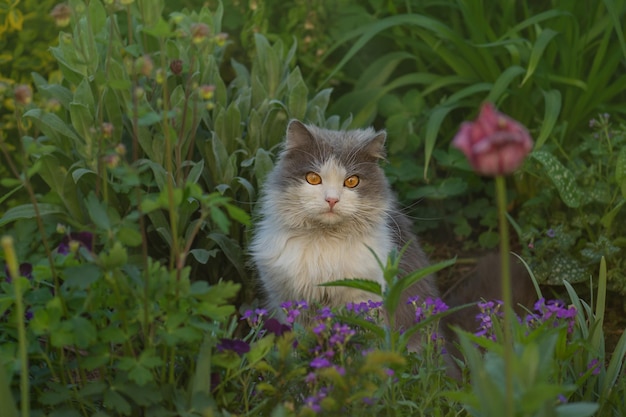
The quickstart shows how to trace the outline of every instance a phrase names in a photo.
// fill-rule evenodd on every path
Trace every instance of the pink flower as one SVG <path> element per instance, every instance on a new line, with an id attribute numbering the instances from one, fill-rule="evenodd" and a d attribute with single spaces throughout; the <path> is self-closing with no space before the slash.
<path id="1" fill-rule="evenodd" d="M 491 103 L 486 102 L 482 106 L 477 119 L 473 122 L 464 122 L 461 126 L 453 141 L 453 145 L 463 152 L 476 172 L 482 175 L 495 176 L 512 173 L 521 166 L 526 155 L 532 150 L 533 141 L 525 127 L 520 123 L 506 115 L 497 111 Z"/>

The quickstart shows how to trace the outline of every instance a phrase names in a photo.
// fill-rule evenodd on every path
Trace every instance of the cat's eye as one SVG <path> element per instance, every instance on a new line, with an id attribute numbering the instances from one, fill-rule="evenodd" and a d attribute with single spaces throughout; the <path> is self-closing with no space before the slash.
<path id="1" fill-rule="evenodd" d="M 357 186 L 359 184 L 360 180 L 358 176 L 354 175 L 352 175 L 344 180 L 344 186 L 348 187 L 349 188 L 353 188 Z"/>
<path id="2" fill-rule="evenodd" d="M 322 179 L 321 176 L 316 173 L 312 172 L 308 172 L 305 177 L 307 182 L 312 185 L 318 185 L 322 183 Z"/>

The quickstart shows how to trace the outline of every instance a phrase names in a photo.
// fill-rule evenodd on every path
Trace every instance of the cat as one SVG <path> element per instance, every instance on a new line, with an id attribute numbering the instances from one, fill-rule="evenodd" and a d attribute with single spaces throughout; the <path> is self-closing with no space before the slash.
<path id="1" fill-rule="evenodd" d="M 258 216 L 250 246 L 250 254 L 258 272 L 268 308 L 284 321 L 280 304 L 285 301 L 300 300 L 332 307 L 344 306 L 349 302 L 356 303 L 378 299 L 373 294 L 358 289 L 342 287 L 321 287 L 320 284 L 347 278 L 365 278 L 385 286 L 382 270 L 376 258 L 385 262 L 390 251 L 406 248 L 401 258 L 400 269 L 403 274 L 426 267 L 429 263 L 407 216 L 403 214 L 380 165 L 385 156 L 386 133 L 371 128 L 342 131 L 324 129 L 293 120 L 288 125 L 283 149 L 274 168 L 267 177 L 259 203 Z M 406 302 L 411 296 L 438 298 L 440 293 L 434 276 L 428 276 L 404 290 L 394 321 L 399 329 L 407 328 L 414 324 L 415 308 Z M 419 340 L 412 340 L 410 350 L 419 350 Z M 455 302 L 461 303 L 466 300 L 456 297 Z"/>

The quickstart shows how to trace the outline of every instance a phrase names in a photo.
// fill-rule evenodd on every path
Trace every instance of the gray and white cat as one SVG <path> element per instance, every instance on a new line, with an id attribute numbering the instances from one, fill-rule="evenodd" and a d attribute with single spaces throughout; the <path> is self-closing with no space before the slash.
<path id="1" fill-rule="evenodd" d="M 268 176 L 258 208 L 259 217 L 250 246 L 251 255 L 258 271 L 268 307 L 281 317 L 281 302 L 303 300 L 331 307 L 343 306 L 349 302 L 357 303 L 374 299 L 372 294 L 347 287 L 320 287 L 319 284 L 346 278 L 366 278 L 384 285 L 383 273 L 371 250 L 384 262 L 392 249 L 399 250 L 408 244 L 400 265 L 403 274 L 428 266 L 428 261 L 411 229 L 411 221 L 399 210 L 397 201 L 379 164 L 385 155 L 384 143 L 387 134 L 369 129 L 341 131 L 323 129 L 294 120 L 289 123 L 283 150 L 274 169 Z M 445 291 L 442 299 L 451 307 L 487 299 L 501 299 L 500 260 L 497 254 L 481 257 L 475 269 Z M 428 276 L 405 290 L 396 314 L 396 326 L 408 329 L 414 322 L 414 307 L 405 302 L 413 296 L 437 298 L 439 293 L 434 277 Z M 510 259 L 514 300 L 519 312 L 533 304 L 537 296 L 525 267 L 512 254 Z M 459 311 L 445 318 L 440 330 L 449 336 L 448 327 L 454 325 L 475 332 L 477 307 Z M 420 350 L 419 336 L 409 343 L 409 350 Z M 454 344 L 447 340 L 448 351 L 454 353 Z M 451 376 L 457 376 L 449 358 Z"/>
<path id="2" fill-rule="evenodd" d="M 341 131 L 323 129 L 293 120 L 288 125 L 284 148 L 273 171 L 268 176 L 258 210 L 260 218 L 256 224 L 250 250 L 270 309 L 281 315 L 280 304 L 284 301 L 305 300 L 332 307 L 342 306 L 349 302 L 356 303 L 373 299 L 373 294 L 346 287 L 320 287 L 319 284 L 346 278 L 363 278 L 372 280 L 384 285 L 382 271 L 371 250 L 384 262 L 392 248 L 400 249 L 409 244 L 401 260 L 401 270 L 406 273 L 427 266 L 428 261 L 411 229 L 411 222 L 398 208 L 397 201 L 379 164 L 385 156 L 385 132 L 377 132 L 372 129 Z M 439 296 L 434 277 L 427 277 L 410 287 L 403 296 L 405 301 L 409 296 L 419 295 L 421 299 Z M 395 320 L 399 327 L 410 327 L 414 318 L 414 308 L 402 301 Z"/>

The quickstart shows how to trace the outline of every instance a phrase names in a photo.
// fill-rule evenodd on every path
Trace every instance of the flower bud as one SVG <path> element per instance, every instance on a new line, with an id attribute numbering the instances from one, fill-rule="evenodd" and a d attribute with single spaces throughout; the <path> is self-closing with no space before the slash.
<path id="1" fill-rule="evenodd" d="M 214 97 L 215 86 L 211 85 L 203 85 L 199 87 L 199 93 L 200 97 L 204 100 L 210 100 Z"/>
<path id="2" fill-rule="evenodd" d="M 25 84 L 22 84 L 15 87 L 14 92 L 14 97 L 17 104 L 22 105 L 29 105 L 32 101 L 32 97 L 33 93 L 31 87 Z"/>
<path id="3" fill-rule="evenodd" d="M 149 55 L 143 55 L 135 60 L 134 67 L 136 73 L 143 75 L 147 77 L 151 76 L 154 66 L 153 62 Z"/>
<path id="4" fill-rule="evenodd" d="M 60 3 L 55 6 L 50 13 L 50 15 L 55 21 L 56 26 L 61 27 L 65 27 L 69 25 L 71 19 L 72 11 L 69 5 L 65 3 Z"/>
<path id="5" fill-rule="evenodd" d="M 101 126 L 102 133 L 104 138 L 111 138 L 114 130 L 114 128 L 113 124 L 108 122 L 104 122 Z"/>
<path id="6" fill-rule="evenodd" d="M 520 167 L 528 153 L 532 150 L 533 144 L 531 136 L 523 125 L 508 116 L 497 111 L 491 103 L 484 103 L 477 118 L 474 122 L 465 122 L 461 126 L 453 141 L 453 145 L 462 151 L 468 159 L 473 169 L 479 174 L 489 176 L 497 176 L 512 173 Z"/>
<path id="7" fill-rule="evenodd" d="M 202 23 L 196 23 L 191 26 L 191 32 L 192 42 L 195 44 L 200 44 L 206 40 L 210 33 L 210 28 L 206 24 Z"/>
<path id="8" fill-rule="evenodd" d="M 183 64 L 182 60 L 178 59 L 175 59 L 171 61 L 170 65 L 170 69 L 174 75 L 179 75 L 182 73 L 183 69 Z"/>

